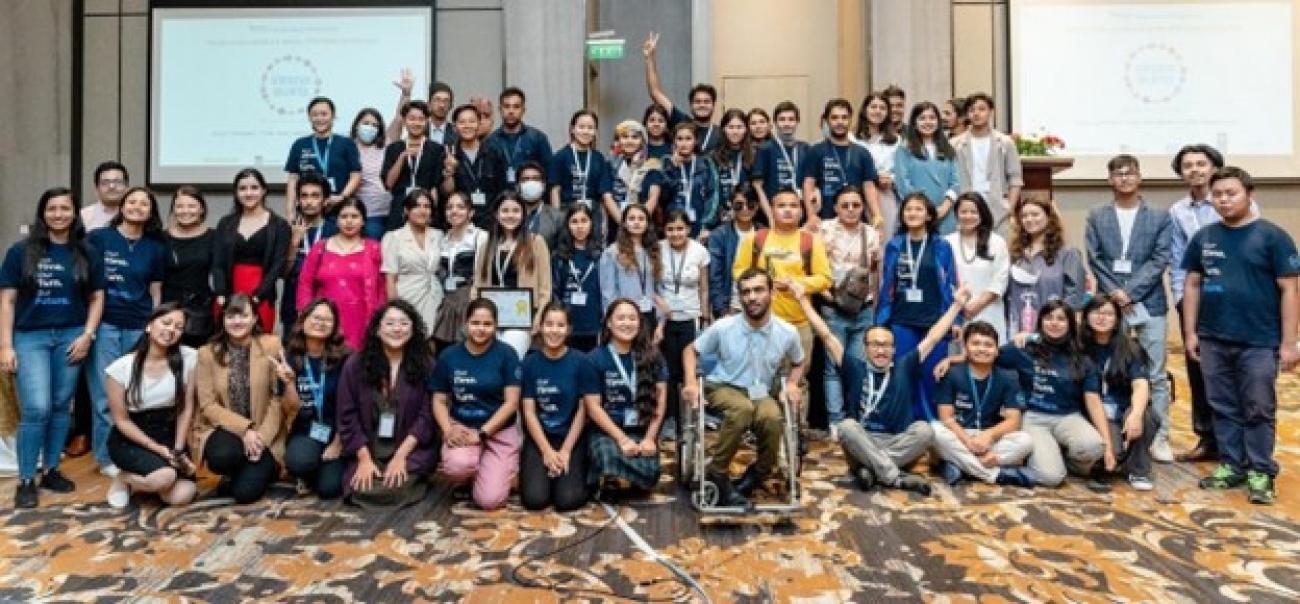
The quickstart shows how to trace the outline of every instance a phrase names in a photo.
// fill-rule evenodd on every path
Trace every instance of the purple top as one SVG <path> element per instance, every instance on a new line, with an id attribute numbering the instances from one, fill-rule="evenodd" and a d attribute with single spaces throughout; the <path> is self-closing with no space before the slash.
<path id="1" fill-rule="evenodd" d="M 343 446 L 343 453 L 347 461 L 344 477 L 345 494 L 351 494 L 351 481 L 357 466 L 356 452 L 362 448 L 372 446 L 376 439 L 377 418 L 374 389 L 365 384 L 361 352 L 349 356 L 342 370 L 337 389 L 337 407 L 339 435 Z M 422 382 L 413 384 L 405 379 L 404 371 L 393 404 L 396 414 L 394 437 L 398 447 L 407 436 L 414 436 L 419 444 L 407 456 L 407 473 L 413 477 L 431 473 L 436 465 L 435 431 L 431 405 L 431 393 L 426 383 Z"/>

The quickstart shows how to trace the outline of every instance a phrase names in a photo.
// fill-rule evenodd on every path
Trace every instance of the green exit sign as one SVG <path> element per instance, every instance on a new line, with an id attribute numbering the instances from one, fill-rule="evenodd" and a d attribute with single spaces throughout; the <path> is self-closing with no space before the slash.
<path id="1" fill-rule="evenodd" d="M 588 60 L 596 61 L 611 60 L 621 60 L 624 56 L 624 39 L 597 39 L 597 40 L 586 40 L 586 55 Z"/>

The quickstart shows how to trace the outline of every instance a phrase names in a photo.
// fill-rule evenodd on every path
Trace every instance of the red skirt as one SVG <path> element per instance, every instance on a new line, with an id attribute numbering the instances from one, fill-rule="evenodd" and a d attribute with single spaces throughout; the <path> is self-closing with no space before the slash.
<path id="1" fill-rule="evenodd" d="M 234 264 L 232 275 L 232 286 L 234 294 L 245 294 L 253 296 L 261 284 L 264 271 L 259 264 Z M 275 318 L 274 310 L 271 302 L 266 300 L 259 300 L 256 310 L 263 332 L 269 334 L 274 332 Z M 220 316 L 218 316 L 218 325 L 220 325 Z"/>

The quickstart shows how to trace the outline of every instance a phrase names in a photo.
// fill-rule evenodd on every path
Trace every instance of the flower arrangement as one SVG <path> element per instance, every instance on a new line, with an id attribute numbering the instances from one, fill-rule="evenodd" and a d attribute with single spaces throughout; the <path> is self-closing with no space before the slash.
<path id="1" fill-rule="evenodd" d="M 1060 137 L 1043 131 L 1033 135 L 1024 135 L 1017 133 L 1012 133 L 1012 138 L 1016 145 L 1019 156 L 1045 156 L 1057 154 L 1066 147 L 1065 142 Z"/>

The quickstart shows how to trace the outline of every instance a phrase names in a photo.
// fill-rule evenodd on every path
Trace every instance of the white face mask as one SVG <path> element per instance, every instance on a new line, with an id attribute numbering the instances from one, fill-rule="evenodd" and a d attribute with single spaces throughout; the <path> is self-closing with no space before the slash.
<path id="1" fill-rule="evenodd" d="M 530 180 L 520 183 L 519 188 L 519 192 L 524 199 L 528 201 L 535 201 L 540 200 L 544 192 L 545 186 L 541 181 Z"/>
<path id="2" fill-rule="evenodd" d="M 372 124 L 360 124 L 357 129 L 358 138 L 365 144 L 369 144 L 374 142 L 378 134 L 378 127 Z"/>

